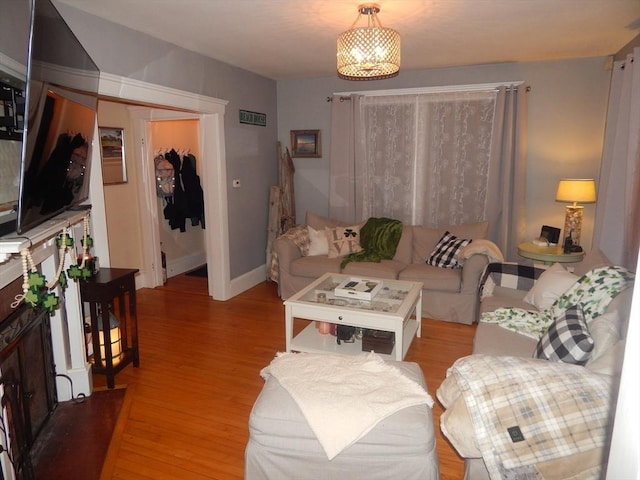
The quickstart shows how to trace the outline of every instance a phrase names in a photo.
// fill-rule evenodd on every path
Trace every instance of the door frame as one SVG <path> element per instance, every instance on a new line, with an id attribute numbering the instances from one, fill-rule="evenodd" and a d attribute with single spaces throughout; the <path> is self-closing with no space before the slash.
<path id="1" fill-rule="evenodd" d="M 141 169 L 142 188 L 138 189 L 143 247 L 143 263 L 139 282 L 142 287 L 153 287 L 162 285 L 162 277 L 158 209 L 155 187 L 155 173 L 152 167 L 153 152 L 148 150 L 149 122 L 155 120 L 199 118 L 199 130 L 202 173 L 205 208 L 205 246 L 208 269 L 208 283 L 209 295 L 216 300 L 226 300 L 232 297 L 230 273 L 228 218 L 226 176 L 226 157 L 224 139 L 224 115 L 227 101 L 104 73 L 100 73 L 99 95 L 106 100 L 122 100 L 145 106 L 131 107 L 136 143 L 136 156 Z"/>

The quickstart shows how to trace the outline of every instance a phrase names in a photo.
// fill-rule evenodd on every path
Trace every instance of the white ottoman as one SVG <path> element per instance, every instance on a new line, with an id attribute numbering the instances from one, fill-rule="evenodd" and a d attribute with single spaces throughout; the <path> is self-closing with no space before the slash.
<path id="1" fill-rule="evenodd" d="M 431 407 L 422 405 L 406 408 L 386 418 L 360 440 L 329 461 L 325 453 L 292 397 L 273 377 L 269 377 L 252 410 L 249 422 L 250 436 L 245 455 L 245 480 L 343 480 L 388 480 L 392 479 L 413 480 L 438 480 L 439 474 Z M 420 367 L 416 363 L 404 362 L 389 362 L 397 367 L 408 377 L 426 387 Z"/>

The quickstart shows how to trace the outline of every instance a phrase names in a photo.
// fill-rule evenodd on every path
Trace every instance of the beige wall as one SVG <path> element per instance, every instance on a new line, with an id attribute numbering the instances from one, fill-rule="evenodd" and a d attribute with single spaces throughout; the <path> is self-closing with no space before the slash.
<path id="1" fill-rule="evenodd" d="M 124 128 L 125 157 L 128 179 L 127 183 L 104 186 L 105 205 L 109 243 L 110 266 L 124 268 L 142 268 L 142 241 L 140 227 L 140 212 L 137 189 L 139 185 L 139 176 L 134 156 L 134 146 L 133 129 L 126 104 L 100 101 L 98 107 L 98 125 L 103 126 Z"/>
<path id="2" fill-rule="evenodd" d="M 190 220 L 186 220 L 186 231 L 182 233 L 179 229 L 171 230 L 168 221 L 164 219 L 162 212 L 167 202 L 158 197 L 158 209 L 160 221 L 160 237 L 163 250 L 167 256 L 168 270 L 168 277 L 182 272 L 192 266 L 190 261 L 184 260 L 185 267 L 181 267 L 182 259 L 195 258 L 205 258 L 204 231 L 200 225 L 192 226 Z M 179 153 L 183 151 L 188 151 L 196 157 L 196 168 L 199 176 L 201 172 L 201 157 L 199 149 L 199 121 L 195 119 L 183 120 L 155 121 L 150 123 L 152 152 L 174 149 Z"/>

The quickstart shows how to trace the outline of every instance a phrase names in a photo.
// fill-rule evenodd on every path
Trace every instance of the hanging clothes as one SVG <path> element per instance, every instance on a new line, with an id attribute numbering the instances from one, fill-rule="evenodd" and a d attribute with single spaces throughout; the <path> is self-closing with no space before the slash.
<path id="1" fill-rule="evenodd" d="M 181 173 L 181 178 L 187 199 L 188 209 L 188 216 L 191 220 L 192 227 L 200 224 L 203 228 L 205 227 L 204 214 L 204 204 L 203 191 L 201 187 L 200 179 L 196 172 L 196 159 L 194 155 L 188 154 L 183 157 Z"/>
<path id="2" fill-rule="evenodd" d="M 154 158 L 157 195 L 162 198 L 171 197 L 173 196 L 175 185 L 175 173 L 173 165 L 161 154 Z"/>
<path id="3" fill-rule="evenodd" d="M 164 159 L 171 164 L 175 173 L 175 178 L 173 191 L 173 195 L 165 197 L 167 204 L 164 210 L 164 218 L 168 220 L 171 229 L 178 229 L 182 232 L 186 231 L 186 219 L 190 218 L 193 226 L 200 224 L 205 228 L 204 219 L 204 209 L 203 192 L 200 183 L 200 179 L 196 172 L 195 164 L 196 160 L 193 155 L 187 155 L 181 159 L 180 156 L 175 149 L 172 149 L 164 155 Z"/>

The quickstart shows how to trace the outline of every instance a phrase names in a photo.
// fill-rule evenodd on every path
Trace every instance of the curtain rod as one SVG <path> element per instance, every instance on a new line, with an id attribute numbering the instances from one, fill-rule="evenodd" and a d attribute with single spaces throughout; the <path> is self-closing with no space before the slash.
<path id="1" fill-rule="evenodd" d="M 423 87 L 403 89 L 387 90 L 381 90 L 353 92 L 337 92 L 332 95 L 339 96 L 341 102 L 351 99 L 349 95 L 356 94 L 361 94 L 365 96 L 374 96 L 397 95 L 409 94 L 432 93 L 459 92 L 468 92 L 494 90 L 500 87 L 505 87 L 508 89 L 516 88 L 525 83 L 522 81 L 482 84 L 441 86 L 435 87 Z M 332 102 L 333 96 L 327 96 L 327 102 Z M 526 90 L 527 92 L 531 91 L 531 87 L 527 85 Z"/>

